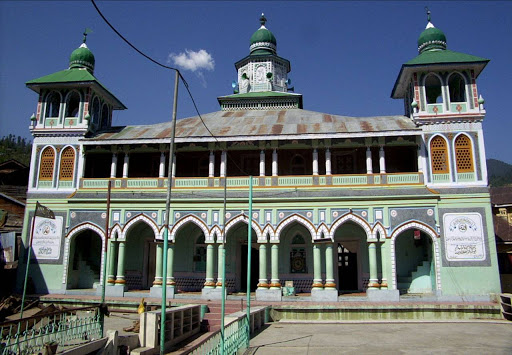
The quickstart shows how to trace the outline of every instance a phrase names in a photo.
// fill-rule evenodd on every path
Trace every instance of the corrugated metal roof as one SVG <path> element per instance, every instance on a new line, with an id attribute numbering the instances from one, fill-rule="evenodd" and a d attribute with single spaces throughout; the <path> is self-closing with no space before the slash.
<path id="1" fill-rule="evenodd" d="M 341 133 L 351 134 L 379 132 L 398 132 L 410 131 L 414 132 L 422 130 L 415 125 L 411 119 L 405 116 L 390 116 L 358 117 L 340 116 L 299 109 L 277 111 L 263 110 L 229 111 L 219 111 L 202 115 L 203 120 L 213 134 L 218 137 L 246 137 L 294 135 L 325 135 Z M 87 141 L 138 140 L 170 138 L 171 122 L 149 125 L 114 127 L 106 132 L 98 132 L 96 136 L 86 139 Z M 177 120 L 176 133 L 176 138 L 187 139 L 207 138 L 211 136 L 198 116 Z"/>

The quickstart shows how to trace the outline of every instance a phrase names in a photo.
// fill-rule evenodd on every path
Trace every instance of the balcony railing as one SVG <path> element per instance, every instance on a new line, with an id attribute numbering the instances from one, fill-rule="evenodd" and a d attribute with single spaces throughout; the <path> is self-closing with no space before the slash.
<path id="1" fill-rule="evenodd" d="M 257 188 L 278 187 L 316 187 L 320 186 L 329 187 L 352 187 L 356 186 L 361 187 L 365 186 L 369 187 L 383 185 L 423 185 L 423 173 L 390 173 L 388 174 L 367 174 L 345 175 L 314 175 L 262 177 L 253 177 L 253 187 Z M 112 181 L 112 188 L 117 189 L 129 189 L 146 190 L 163 189 L 167 188 L 168 178 L 82 178 L 80 181 L 80 189 L 103 189 L 107 188 L 109 179 Z M 174 189 L 222 189 L 227 179 L 227 186 L 231 188 L 248 188 L 249 184 L 249 177 L 230 177 L 226 178 L 218 177 L 193 177 L 189 178 L 181 177 L 172 179 Z"/>

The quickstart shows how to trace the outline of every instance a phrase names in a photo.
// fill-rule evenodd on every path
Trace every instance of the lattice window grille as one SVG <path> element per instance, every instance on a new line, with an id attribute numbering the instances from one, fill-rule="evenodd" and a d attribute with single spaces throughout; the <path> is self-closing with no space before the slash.
<path id="1" fill-rule="evenodd" d="M 39 180 L 50 181 L 53 179 L 54 164 L 55 158 L 55 153 L 53 149 L 49 147 L 42 152 L 41 157 L 40 169 Z"/>
<path id="2" fill-rule="evenodd" d="M 59 179 L 62 180 L 68 180 L 68 181 L 73 179 L 74 165 L 75 161 L 75 157 L 74 150 L 70 147 L 68 147 L 64 149 L 64 150 L 61 157 L 60 170 Z"/>
<path id="3" fill-rule="evenodd" d="M 433 173 L 448 173 L 449 171 L 448 157 L 447 146 L 446 141 L 441 137 L 434 137 L 431 142 L 431 159 L 432 169 Z"/>
<path id="4" fill-rule="evenodd" d="M 455 143 L 455 150 L 456 156 L 457 170 L 459 173 L 466 172 L 474 172 L 472 153 L 471 144 L 470 138 L 464 135 L 461 135 L 456 138 Z"/>

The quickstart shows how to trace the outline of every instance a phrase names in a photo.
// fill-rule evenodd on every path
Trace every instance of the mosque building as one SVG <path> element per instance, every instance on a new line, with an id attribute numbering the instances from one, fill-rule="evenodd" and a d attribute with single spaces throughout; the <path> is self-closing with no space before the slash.
<path id="1" fill-rule="evenodd" d="M 245 292 L 248 274 L 257 300 L 282 301 L 284 286 L 293 284 L 294 291 L 314 301 L 337 301 L 342 294 L 365 292 L 368 299 L 398 301 L 403 294 L 424 294 L 438 300 L 486 300 L 500 289 L 482 126 L 486 111 L 475 81 L 490 60 L 449 50 L 445 34 L 429 21 L 418 40 L 418 55 L 402 65 L 390 96 L 404 101 L 404 114 L 395 116 L 351 117 L 304 110 L 302 95 L 290 90 L 290 61 L 278 55 L 276 37 L 267 27 L 265 16 L 260 16 L 261 25 L 250 39 L 249 54 L 235 63 L 237 78 L 233 94 L 219 97 L 220 111 L 177 120 L 174 164 L 168 169 L 171 123 L 112 127 L 112 111 L 126 109 L 125 105 L 94 76 L 95 58 L 85 42 L 71 54 L 68 69 L 26 82 L 27 87 L 38 94 L 37 113 L 32 117 L 31 132 L 34 138 L 23 237 L 27 246 L 36 201 L 55 211 L 55 220 L 36 220 L 33 243 L 34 258 L 30 278 L 39 293 L 82 294 L 99 292 L 106 262 L 106 295 L 125 296 L 145 292 L 158 297 L 166 286 L 168 298 L 196 291 L 206 299 L 220 298 L 223 282 L 230 293 Z M 168 170 L 172 171 L 172 189 L 167 260 L 167 277 L 163 279 L 163 241 Z M 252 225 L 251 262 L 248 266 L 248 224 Z M 253 184 L 252 215 L 248 215 L 249 179 Z M 109 220 L 107 258 L 101 256 Z M 109 180 L 112 184 L 109 217 L 106 209 Z M 224 209 L 224 187 L 227 183 L 227 203 Z M 225 249 L 225 264 L 220 256 Z"/>

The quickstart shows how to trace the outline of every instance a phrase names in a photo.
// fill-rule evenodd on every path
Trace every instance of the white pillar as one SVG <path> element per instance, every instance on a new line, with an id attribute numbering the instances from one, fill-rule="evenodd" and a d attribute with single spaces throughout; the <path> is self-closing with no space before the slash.
<path id="1" fill-rule="evenodd" d="M 262 150 L 260 152 L 260 161 L 259 166 L 260 176 L 265 176 L 265 152 L 266 151 Z"/>
<path id="2" fill-rule="evenodd" d="M 318 152 L 316 148 L 314 148 L 313 151 L 313 175 L 318 175 Z"/>
<path id="3" fill-rule="evenodd" d="M 326 175 L 330 175 L 332 174 L 331 169 L 331 154 L 329 148 L 327 148 L 325 152 L 325 161 Z"/>
<path id="4" fill-rule="evenodd" d="M 172 178 L 175 178 L 176 172 L 176 154 L 173 154 L 172 171 Z"/>
<path id="5" fill-rule="evenodd" d="M 275 148 L 272 153 L 272 176 L 277 176 L 278 174 L 278 156 L 277 151 Z"/>
<path id="6" fill-rule="evenodd" d="M 366 162 L 367 174 L 372 174 L 373 172 L 373 168 L 372 157 L 371 148 L 369 147 L 367 147 L 366 154 Z"/>
<path id="7" fill-rule="evenodd" d="M 123 178 L 127 178 L 128 177 L 129 159 L 129 154 L 125 153 L 123 165 Z"/>
<path id="8" fill-rule="evenodd" d="M 382 145 L 379 150 L 379 161 L 380 173 L 382 174 L 386 172 L 385 165 L 385 157 L 384 148 Z"/>
<path id="9" fill-rule="evenodd" d="M 161 152 L 159 166 L 159 178 L 161 178 L 165 177 L 165 156 L 164 152 Z"/>
<path id="10" fill-rule="evenodd" d="M 421 142 L 418 146 L 417 153 L 417 160 L 418 172 L 422 173 L 423 171 L 423 164 L 422 151 Z"/>
<path id="11" fill-rule="evenodd" d="M 111 169 L 110 176 L 111 178 L 115 178 L 116 177 L 117 165 L 117 154 L 115 153 L 112 154 Z"/>
<path id="12" fill-rule="evenodd" d="M 220 171 L 220 177 L 225 177 L 226 175 L 226 162 L 227 154 L 225 150 L 223 150 L 221 154 Z"/>
<path id="13" fill-rule="evenodd" d="M 215 156 L 213 150 L 211 150 L 209 156 L 209 177 L 214 177 L 214 172 Z"/>

